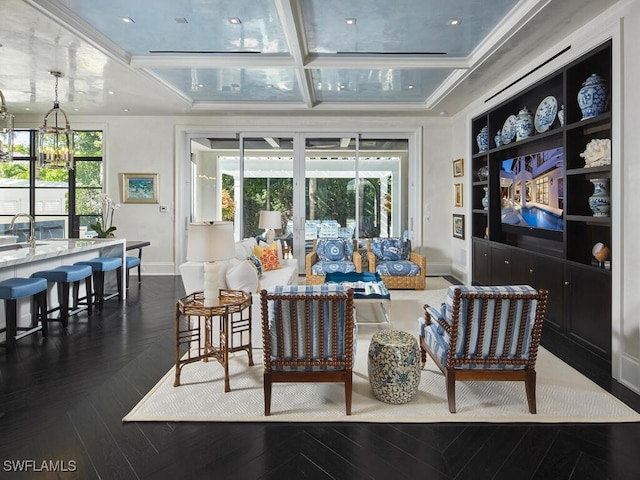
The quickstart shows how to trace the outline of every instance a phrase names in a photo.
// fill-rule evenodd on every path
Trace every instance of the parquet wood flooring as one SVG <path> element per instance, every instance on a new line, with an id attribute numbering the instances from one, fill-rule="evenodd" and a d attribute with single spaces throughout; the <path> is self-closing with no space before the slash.
<path id="1" fill-rule="evenodd" d="M 640 442 L 640 424 L 393 424 L 161 423 L 121 423 L 122 418 L 174 363 L 174 301 L 184 294 L 180 277 L 144 277 L 141 285 L 132 282 L 126 302 L 107 301 L 104 310 L 88 318 L 85 312 L 71 319 L 67 330 L 54 323 L 49 337 L 45 342 L 34 337 L 20 341 L 14 355 L 0 351 L 0 478 L 157 479 L 434 479 L 597 479 L 628 480 L 640 478 L 640 459 L 636 451 Z M 638 410 L 640 399 L 599 371 L 596 380 Z M 40 468 L 43 462 L 61 461 L 56 471 L 14 471 L 28 459 Z M 72 465 L 75 471 L 59 471 Z"/>

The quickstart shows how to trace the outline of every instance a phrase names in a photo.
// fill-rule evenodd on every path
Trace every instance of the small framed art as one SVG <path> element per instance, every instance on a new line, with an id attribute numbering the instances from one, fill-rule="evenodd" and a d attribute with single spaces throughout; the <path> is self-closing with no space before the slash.
<path id="1" fill-rule="evenodd" d="M 464 173 L 463 168 L 463 160 L 464 159 L 460 158 L 453 161 L 453 176 L 455 177 L 459 177 L 463 176 Z"/>
<path id="2" fill-rule="evenodd" d="M 463 207 L 463 184 L 461 183 L 457 183 L 455 184 L 454 185 L 454 206 L 457 207 Z"/>
<path id="3" fill-rule="evenodd" d="M 123 203 L 158 203 L 158 174 L 152 173 L 122 173 L 122 179 L 123 183 L 122 188 Z"/>
<path id="4" fill-rule="evenodd" d="M 465 220 L 464 215 L 458 214 L 453 214 L 453 237 L 461 239 L 465 239 Z"/>

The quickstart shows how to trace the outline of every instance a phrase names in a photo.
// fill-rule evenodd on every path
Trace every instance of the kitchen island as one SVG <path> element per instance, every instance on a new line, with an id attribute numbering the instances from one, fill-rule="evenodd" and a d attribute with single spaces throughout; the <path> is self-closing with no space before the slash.
<path id="1" fill-rule="evenodd" d="M 97 238 L 93 239 L 54 239 L 38 241 L 33 249 L 28 243 L 20 243 L 0 245 L 0 280 L 17 277 L 29 277 L 36 271 L 48 270 L 63 265 L 71 265 L 79 261 L 88 260 L 98 256 L 107 257 L 121 257 L 124 265 L 126 240 L 113 238 Z M 29 325 L 31 321 L 31 309 L 30 302 L 28 298 L 18 302 L 18 325 Z M 56 287 L 50 284 L 48 296 L 48 309 L 58 306 Z M 108 275 L 105 291 L 113 289 L 116 282 L 113 275 Z M 4 302 L 0 302 L 0 327 L 5 326 Z M 123 284 L 125 280 L 126 268 L 122 268 Z M 123 299 L 126 299 L 126 289 L 123 289 Z M 81 297 L 85 294 L 82 290 L 85 286 L 81 285 Z"/>

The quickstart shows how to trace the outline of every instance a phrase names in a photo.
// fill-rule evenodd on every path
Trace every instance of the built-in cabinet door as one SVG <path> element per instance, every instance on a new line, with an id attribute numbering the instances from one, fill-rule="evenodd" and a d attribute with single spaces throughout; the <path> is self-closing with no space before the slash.
<path id="1" fill-rule="evenodd" d="M 511 249 L 495 245 L 491 245 L 490 249 L 491 267 L 491 285 L 507 285 L 511 284 Z"/>
<path id="2" fill-rule="evenodd" d="M 491 285 L 490 260 L 490 253 L 489 244 L 483 241 L 473 240 L 473 283 L 481 285 Z"/>
<path id="3" fill-rule="evenodd" d="M 564 293 L 565 289 L 564 268 L 564 264 L 556 260 L 541 256 L 535 256 L 534 261 L 535 279 L 533 285 L 536 289 L 544 289 L 548 291 L 546 314 L 545 315 L 545 325 L 552 326 L 559 330 L 563 330 L 564 314 Z"/>
<path id="4" fill-rule="evenodd" d="M 535 273 L 534 256 L 530 253 L 520 250 L 512 250 L 510 263 L 511 265 L 511 284 L 518 285 L 529 285 L 535 287 Z"/>
<path id="5" fill-rule="evenodd" d="M 610 270 L 599 270 L 575 264 L 567 264 L 566 269 L 566 324 L 567 334 L 576 341 L 584 345 L 602 357 L 610 361 L 611 355 L 611 313 L 612 299 Z"/>

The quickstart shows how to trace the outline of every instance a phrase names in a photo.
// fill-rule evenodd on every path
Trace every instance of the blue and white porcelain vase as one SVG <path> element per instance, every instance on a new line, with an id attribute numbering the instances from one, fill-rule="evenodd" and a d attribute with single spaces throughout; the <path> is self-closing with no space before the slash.
<path id="1" fill-rule="evenodd" d="M 608 190 L 609 188 L 609 178 L 596 178 L 590 180 L 594 187 L 594 193 L 589 199 L 589 206 L 593 213 L 593 216 L 598 217 L 608 217 L 610 212 L 610 198 Z"/>
<path id="2" fill-rule="evenodd" d="M 494 138 L 495 143 L 496 147 L 499 147 L 503 145 L 502 135 L 501 133 L 501 129 L 498 129 Z"/>
<path id="3" fill-rule="evenodd" d="M 534 131 L 533 114 L 529 111 L 527 107 L 524 107 L 517 116 L 515 124 L 516 134 L 516 140 L 521 140 L 528 137 L 532 135 Z"/>
<path id="4" fill-rule="evenodd" d="M 488 131 L 488 126 L 485 125 L 477 136 L 476 138 L 479 149 L 479 152 L 484 152 L 488 151 L 489 146 Z"/>
<path id="5" fill-rule="evenodd" d="M 484 191 L 484 196 L 482 199 L 482 205 L 484 210 L 488 210 L 489 204 L 489 196 L 488 187 L 483 187 Z"/>
<path id="6" fill-rule="evenodd" d="M 599 75 L 595 73 L 589 76 L 583 84 L 583 86 L 578 93 L 577 100 L 582 113 L 582 120 L 584 120 L 601 114 L 606 110 L 609 99 L 609 89 L 605 80 Z"/>
<path id="7" fill-rule="evenodd" d="M 561 105 L 561 106 L 557 113 L 557 117 L 559 121 L 561 127 L 565 126 L 564 125 L 565 120 L 565 116 L 564 105 Z"/>

